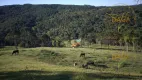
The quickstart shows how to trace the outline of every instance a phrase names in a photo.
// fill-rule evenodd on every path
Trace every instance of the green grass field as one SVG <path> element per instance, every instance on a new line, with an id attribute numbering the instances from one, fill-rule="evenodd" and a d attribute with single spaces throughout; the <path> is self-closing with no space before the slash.
<path id="1" fill-rule="evenodd" d="M 4 48 L 0 48 L 0 80 L 142 80 L 142 53 L 138 52 L 128 52 L 117 50 L 107 50 L 91 48 L 52 48 L 48 47 L 28 48 L 19 48 L 20 53 L 18 54 L 20 55 L 11 55 L 11 54 L 14 49 L 14 47 L 10 47 L 8 46 Z M 94 61 L 96 65 L 95 66 L 91 66 L 87 69 L 81 67 L 81 65 L 87 62 L 88 61 Z M 122 53 L 126 55 L 128 57 L 119 56 L 119 59 L 115 60 L 112 59 L 112 55 L 121 55 Z M 82 52 L 86 53 L 86 57 L 84 58 L 79 56 Z M 78 64 L 77 66 L 73 66 L 74 62 L 77 62 Z M 104 65 L 108 67 L 101 66 Z"/>

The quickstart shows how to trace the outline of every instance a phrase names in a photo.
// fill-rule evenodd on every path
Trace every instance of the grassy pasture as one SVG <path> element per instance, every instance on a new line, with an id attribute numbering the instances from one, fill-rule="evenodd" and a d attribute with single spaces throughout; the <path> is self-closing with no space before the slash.
<path id="1" fill-rule="evenodd" d="M 134 53 L 136 52 L 128 52 L 117 50 L 107 50 L 92 48 L 65 48 L 47 47 L 27 48 L 19 48 L 21 54 L 17 55 L 13 55 L 13 57 L 11 54 L 14 49 L 14 47 L 7 46 L 9 47 L 1 48 L 0 51 L 0 80 L 141 80 L 142 78 L 142 55 L 140 52 Z M 80 66 L 88 61 L 94 61 L 96 65 L 94 66 L 89 66 L 89 69 L 85 69 Z M 123 58 L 117 59 L 119 60 L 112 60 L 112 55 L 120 55 L 121 53 L 125 53 L 128 57 L 127 59 Z M 87 53 L 85 58 L 79 57 L 81 52 Z M 74 67 L 73 65 L 74 61 L 78 63 L 78 65 Z M 104 67 L 103 65 L 107 66 L 108 67 Z"/>

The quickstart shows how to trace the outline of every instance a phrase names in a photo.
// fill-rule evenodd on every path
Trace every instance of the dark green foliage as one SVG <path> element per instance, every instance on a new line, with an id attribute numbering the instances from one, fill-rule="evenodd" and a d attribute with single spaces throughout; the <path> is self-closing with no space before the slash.
<path id="1" fill-rule="evenodd" d="M 124 6 L 110 7 L 98 7 L 86 5 L 82 6 L 72 5 L 35 5 L 27 4 L 23 5 L 18 5 L 0 6 L 0 46 L 11 45 L 26 47 L 49 46 L 48 47 L 54 46 L 59 47 L 64 46 L 61 44 L 65 41 L 69 41 L 73 39 L 83 38 L 81 39 L 90 43 L 88 44 L 97 43 L 96 40 L 98 40 L 103 41 L 102 43 L 110 45 L 111 44 L 109 43 L 114 41 L 107 42 L 107 43 L 102 40 L 109 39 L 114 39 L 115 37 L 115 42 L 128 45 L 132 45 L 136 47 L 142 47 L 142 42 L 141 44 L 142 36 L 142 15 L 141 17 L 142 11 L 142 6 L 140 5 L 131 6 L 134 10 L 135 13 L 136 19 L 136 24 L 132 23 L 128 24 L 124 23 L 123 24 L 115 23 L 116 24 L 111 23 L 111 18 L 105 13 L 111 14 L 112 12 L 108 9 L 111 8 L 113 9 L 113 14 L 119 14 L 122 12 L 127 12 L 128 7 Z M 130 15 L 132 16 L 135 14 Z"/>

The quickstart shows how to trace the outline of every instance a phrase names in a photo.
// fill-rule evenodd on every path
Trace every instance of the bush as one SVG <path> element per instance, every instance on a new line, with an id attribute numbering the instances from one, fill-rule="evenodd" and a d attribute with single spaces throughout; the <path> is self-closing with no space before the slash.
<path id="1" fill-rule="evenodd" d="M 127 62 L 123 60 L 124 61 L 120 61 L 118 64 L 118 68 L 121 68 L 126 66 L 127 64 Z"/>

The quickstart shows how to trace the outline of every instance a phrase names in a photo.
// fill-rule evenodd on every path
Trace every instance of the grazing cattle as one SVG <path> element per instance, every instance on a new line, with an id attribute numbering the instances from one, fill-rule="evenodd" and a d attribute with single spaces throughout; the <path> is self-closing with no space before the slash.
<path id="1" fill-rule="evenodd" d="M 93 61 L 89 61 L 85 64 L 89 65 L 93 65 L 94 67 L 95 63 Z"/>
<path id="2" fill-rule="evenodd" d="M 85 57 L 85 53 L 81 53 L 80 56 L 81 57 Z"/>
<path id="3" fill-rule="evenodd" d="M 19 50 L 14 50 L 12 53 L 12 55 L 15 54 L 19 54 Z"/>
<path id="4" fill-rule="evenodd" d="M 77 66 L 77 63 L 75 61 L 74 66 Z"/>
<path id="5" fill-rule="evenodd" d="M 82 67 L 83 68 L 84 68 L 88 69 L 88 65 L 87 64 L 83 64 Z"/>

